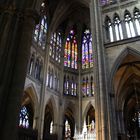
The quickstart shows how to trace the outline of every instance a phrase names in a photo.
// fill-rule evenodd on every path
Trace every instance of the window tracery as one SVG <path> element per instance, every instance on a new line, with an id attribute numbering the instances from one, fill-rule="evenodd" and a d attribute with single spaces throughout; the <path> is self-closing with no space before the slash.
<path id="1" fill-rule="evenodd" d="M 44 50 L 45 49 L 47 34 L 47 20 L 46 11 L 45 7 L 46 9 L 46 4 L 43 2 L 41 5 L 41 11 L 40 9 L 41 13 L 41 19 L 38 25 L 36 25 L 34 32 L 33 40 L 34 38 L 34 40 L 37 44 L 39 46 Z"/>
<path id="2" fill-rule="evenodd" d="M 75 30 L 70 30 L 70 31 L 65 44 L 64 57 L 64 65 L 65 67 L 69 67 L 75 69 L 77 69 L 77 64 L 78 54 L 78 50 L 77 50 L 78 48 L 77 43 Z"/>
<path id="3" fill-rule="evenodd" d="M 82 44 L 82 69 L 90 68 L 93 67 L 93 56 L 92 41 L 92 36 L 89 30 L 85 30 L 84 35 L 83 33 Z"/>
<path id="4" fill-rule="evenodd" d="M 53 32 L 50 42 L 50 53 L 49 53 L 52 58 L 56 61 L 60 63 L 61 52 L 62 44 L 62 40 L 61 33 L 59 32 L 55 32 L 54 34 Z"/>
<path id="5" fill-rule="evenodd" d="M 124 19 L 125 23 L 125 24 L 127 35 L 128 38 L 135 37 L 136 36 L 135 32 L 134 27 L 130 13 L 127 11 L 125 11 Z"/>

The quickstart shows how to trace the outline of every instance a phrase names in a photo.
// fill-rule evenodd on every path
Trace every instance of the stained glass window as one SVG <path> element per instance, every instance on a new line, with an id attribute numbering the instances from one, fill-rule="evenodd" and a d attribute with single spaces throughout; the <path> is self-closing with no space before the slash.
<path id="1" fill-rule="evenodd" d="M 82 83 L 82 87 L 83 97 L 89 97 L 94 95 L 95 89 L 94 91 L 94 86 L 93 77 L 91 76 L 90 80 L 87 76 L 86 80 L 84 77 Z"/>
<path id="2" fill-rule="evenodd" d="M 85 30 L 84 35 L 83 33 L 82 46 L 82 69 L 89 68 L 93 67 L 93 56 L 92 41 L 92 36 L 89 30 Z"/>
<path id="3" fill-rule="evenodd" d="M 74 30 L 71 30 L 68 36 L 65 44 L 64 57 L 64 66 L 74 68 L 72 69 L 77 69 L 77 57 L 78 55 L 77 50 L 77 46 L 76 35 Z"/>
<path id="4" fill-rule="evenodd" d="M 42 47 L 42 49 L 45 49 L 46 42 L 47 28 L 47 18 L 45 14 L 44 15 L 45 7 L 45 3 L 42 3 L 41 6 L 41 17 L 42 17 L 39 24 L 37 25 L 36 25 L 34 33 L 34 40 L 38 45 Z"/>
<path id="5" fill-rule="evenodd" d="M 140 13 L 139 9 L 135 8 L 134 11 L 134 20 L 137 32 L 138 35 L 140 35 Z"/>
<path id="6" fill-rule="evenodd" d="M 135 37 L 136 34 L 135 33 L 134 27 L 130 13 L 127 11 L 125 13 L 125 25 L 127 33 L 127 37 L 130 38 L 131 37 Z"/>
<path id="7" fill-rule="evenodd" d="M 24 106 L 23 106 L 20 111 L 20 112 L 19 116 L 20 114 L 19 119 L 19 126 L 25 128 L 29 128 L 29 114 L 26 107 Z"/>
<path id="8" fill-rule="evenodd" d="M 66 76 L 64 76 L 64 94 L 67 95 L 72 96 L 76 96 L 77 94 L 77 84 L 72 76 L 71 80 L 68 75 L 66 79 Z"/>

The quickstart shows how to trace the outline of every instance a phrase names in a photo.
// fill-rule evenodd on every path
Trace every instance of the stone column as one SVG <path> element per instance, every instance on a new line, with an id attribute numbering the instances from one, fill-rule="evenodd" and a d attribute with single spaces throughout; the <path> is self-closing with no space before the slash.
<path id="1" fill-rule="evenodd" d="M 78 83 L 77 89 L 78 103 L 78 118 L 77 120 L 78 124 L 77 122 L 78 126 L 78 131 L 80 135 L 82 132 L 82 124 L 83 126 L 82 117 L 82 96 L 83 98 L 81 91 L 82 87 L 81 86 L 81 81 L 82 81 L 81 77 L 82 69 L 82 64 L 81 66 L 82 62 L 82 58 L 81 60 L 82 56 L 82 46 L 81 48 L 82 44 L 82 24 L 78 24 L 77 26 L 78 34 L 79 32 L 77 40 L 79 41 L 77 41 L 78 45 L 78 61 L 77 59 L 78 63 L 77 61 L 78 65 L 78 81 L 77 85 Z"/>
<path id="2" fill-rule="evenodd" d="M 60 91 L 59 102 L 58 107 L 59 105 L 58 109 L 59 113 L 58 111 L 58 121 L 57 119 L 58 123 L 58 130 L 57 132 L 58 136 L 58 140 L 62 140 L 63 138 L 63 134 L 62 136 L 63 132 L 63 129 L 64 125 L 63 127 L 64 123 L 63 125 L 64 115 L 64 111 L 63 98 L 63 94 L 64 94 L 63 90 L 64 86 L 63 87 L 64 79 L 64 50 L 66 49 L 62 49 L 63 48 L 65 48 L 66 37 L 64 38 L 63 35 L 62 33 L 62 38 L 63 38 L 65 39 L 63 40 L 62 40 L 61 57 L 60 62 L 61 67 L 61 71 L 59 77 L 60 75 L 60 82 L 58 83 L 60 83 L 59 87 L 60 85 L 59 89 L 60 89 L 59 93 Z"/>
<path id="3" fill-rule="evenodd" d="M 45 37 L 47 37 L 45 53 L 44 61 L 43 74 L 42 73 L 43 77 L 42 75 L 43 78 L 40 95 L 40 103 L 39 108 L 40 106 L 39 112 L 38 127 L 38 139 L 41 140 L 43 139 L 44 121 L 45 113 L 46 103 L 45 105 L 46 95 L 46 82 L 48 74 L 49 68 L 48 69 L 49 65 L 48 66 L 49 62 L 50 54 L 49 56 L 50 45 L 51 33 L 49 30 L 47 33 L 47 36 Z"/>
<path id="4" fill-rule="evenodd" d="M 1 78 L 0 87 L 0 109 L 1 113 L 0 118 L 0 134 L 1 140 L 16 140 L 17 138 L 17 130 L 19 114 L 20 103 L 24 87 L 24 85 L 26 74 L 28 61 L 30 53 L 30 49 L 33 29 L 35 25 L 35 19 L 37 16 L 36 12 L 32 9 L 27 9 L 22 7 L 23 9 L 20 8 L 19 3 L 25 4 L 24 6 L 28 3 L 27 0 L 19 2 L 10 0 L 12 1 L 7 1 L 5 2 L 1 1 L 0 4 L 0 38 L 0 80 Z"/>
<path id="5" fill-rule="evenodd" d="M 110 122 L 111 124 L 109 113 L 110 113 L 109 110 L 110 106 L 109 105 L 109 101 L 107 83 L 108 83 L 107 78 L 107 71 L 106 73 L 107 66 L 105 54 L 105 50 L 103 42 L 103 38 L 102 19 L 101 10 L 100 6 L 99 1 L 95 0 L 91 0 L 90 5 L 90 13 L 91 25 L 91 29 L 93 40 L 93 52 L 95 52 L 94 56 L 95 62 L 94 69 L 95 93 L 95 107 L 96 113 L 95 111 L 95 116 L 96 122 L 95 120 L 96 132 L 96 140 L 116 140 L 116 137 L 113 137 L 111 133 L 111 127 Z"/>

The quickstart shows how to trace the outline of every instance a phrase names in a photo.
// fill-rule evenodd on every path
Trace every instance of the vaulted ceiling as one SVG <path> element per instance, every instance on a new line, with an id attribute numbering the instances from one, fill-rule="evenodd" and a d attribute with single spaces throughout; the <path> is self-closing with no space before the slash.
<path id="1" fill-rule="evenodd" d="M 90 25 L 90 21 L 89 4 L 89 0 L 70 0 L 72 1 L 66 0 L 48 0 L 47 3 L 48 13 L 49 17 L 48 18 L 50 26 L 51 31 L 55 31 L 57 28 L 71 26 L 75 24 L 79 25 L 77 26 L 81 26 L 85 25 L 89 27 Z"/>

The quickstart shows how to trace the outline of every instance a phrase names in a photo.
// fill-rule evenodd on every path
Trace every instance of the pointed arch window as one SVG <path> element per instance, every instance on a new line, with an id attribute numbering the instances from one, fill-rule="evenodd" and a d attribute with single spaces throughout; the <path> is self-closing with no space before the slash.
<path id="1" fill-rule="evenodd" d="M 38 43 L 37 44 L 41 47 L 43 48 L 41 49 L 45 49 L 46 40 L 47 30 L 47 20 L 46 16 L 43 16 L 39 24 L 37 25 L 36 26 L 34 33 L 34 41 Z"/>
<path id="2" fill-rule="evenodd" d="M 59 32 L 55 32 L 54 34 L 53 32 L 50 42 L 50 53 L 49 53 L 52 58 L 56 61 L 60 63 L 61 50 L 62 46 L 62 42 L 61 33 Z"/>
<path id="3" fill-rule="evenodd" d="M 134 27 L 130 13 L 127 11 L 126 11 L 124 16 L 125 24 L 127 35 L 128 38 L 135 37 L 136 36 L 135 32 Z"/>
<path id="4" fill-rule="evenodd" d="M 24 106 L 23 106 L 20 111 L 19 122 L 19 126 L 25 128 L 29 128 L 29 114 L 27 108 Z"/>
<path id="5" fill-rule="evenodd" d="M 93 56 L 92 41 L 92 36 L 89 30 L 85 30 L 84 35 L 83 33 L 82 46 L 82 69 L 89 68 L 93 67 Z"/>
<path id="6" fill-rule="evenodd" d="M 41 5 L 41 19 L 39 24 L 37 25 L 36 26 L 34 32 L 34 41 L 43 49 L 45 49 L 47 33 L 47 19 L 45 11 L 46 9 L 45 10 L 45 5 L 44 1 Z"/>
<path id="7" fill-rule="evenodd" d="M 111 42 L 115 41 L 114 40 L 113 31 L 113 26 L 112 28 L 113 24 L 111 22 L 110 18 L 107 16 L 105 20 L 105 25 L 106 39 L 109 40 Z"/>
<path id="8" fill-rule="evenodd" d="M 69 67 L 75 69 L 77 69 L 77 59 L 78 55 L 77 50 L 78 49 L 77 46 L 76 34 L 74 30 L 71 30 L 68 36 L 65 44 L 64 57 L 64 66 Z"/>
<path id="9" fill-rule="evenodd" d="M 29 67 L 28 72 L 31 76 L 32 74 L 34 65 L 35 57 L 33 53 L 32 55 L 29 62 Z"/>
<path id="10" fill-rule="evenodd" d="M 139 9 L 135 8 L 134 11 L 134 20 L 137 32 L 138 35 L 140 35 L 140 13 Z"/>
<path id="11" fill-rule="evenodd" d="M 116 40 L 119 41 L 117 40 L 122 40 L 123 39 L 123 35 L 121 22 L 118 15 L 116 14 L 115 13 L 114 20 L 114 25 L 116 36 Z"/>

